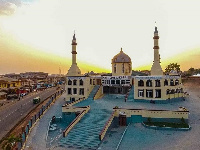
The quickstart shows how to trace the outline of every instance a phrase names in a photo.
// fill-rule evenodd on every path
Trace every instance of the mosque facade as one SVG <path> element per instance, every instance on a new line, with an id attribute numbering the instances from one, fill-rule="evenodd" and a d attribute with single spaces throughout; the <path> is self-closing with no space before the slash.
<path id="1" fill-rule="evenodd" d="M 66 87 L 65 87 L 67 94 L 66 100 L 68 101 L 72 101 L 83 98 L 87 98 L 91 91 L 94 86 L 95 83 L 90 81 L 93 80 L 89 77 L 81 74 L 81 71 L 78 66 L 76 61 L 76 57 L 77 53 L 76 48 L 77 44 L 75 34 L 74 34 L 72 42 L 72 60 L 72 64 L 68 71 L 66 78 Z"/>
<path id="2" fill-rule="evenodd" d="M 179 75 L 173 72 L 172 74 L 168 75 L 164 75 L 163 71 L 160 64 L 159 43 L 159 39 L 158 30 L 156 26 L 155 28 L 153 40 L 154 40 L 154 59 L 153 64 L 151 68 L 151 76 L 132 76 L 132 60 L 128 55 L 123 52 L 122 47 L 118 54 L 113 57 L 111 61 L 112 67 L 112 75 L 82 75 L 76 61 L 76 54 L 77 56 L 76 46 L 77 46 L 75 34 L 74 34 L 72 42 L 72 64 L 67 74 L 66 81 L 66 89 L 67 95 L 66 100 L 76 100 L 82 98 L 87 98 L 96 84 L 99 89 L 97 93 L 98 95 L 109 94 L 127 94 L 131 88 L 134 88 L 134 100 L 136 101 L 145 100 L 143 101 L 153 100 L 153 101 L 157 100 L 161 101 L 168 100 L 184 96 L 181 78 Z"/>
<path id="3" fill-rule="evenodd" d="M 112 66 L 112 76 L 102 76 L 101 80 L 102 82 L 103 94 L 125 94 L 127 93 L 129 89 L 132 84 L 132 79 L 131 75 L 132 71 L 132 64 L 131 59 L 128 55 L 123 52 L 122 47 L 120 51 L 117 55 L 116 54 L 113 58 L 111 62 Z"/>
<path id="4" fill-rule="evenodd" d="M 177 73 L 173 72 L 172 73 L 168 75 L 164 75 L 160 63 L 159 44 L 159 39 L 157 27 L 155 27 L 154 36 L 153 38 L 154 42 L 154 48 L 153 46 L 154 52 L 154 59 L 153 64 L 151 68 L 151 75 L 149 76 L 135 76 L 134 79 L 134 100 L 168 100 L 184 96 L 183 91 L 182 81 L 180 76 Z"/>

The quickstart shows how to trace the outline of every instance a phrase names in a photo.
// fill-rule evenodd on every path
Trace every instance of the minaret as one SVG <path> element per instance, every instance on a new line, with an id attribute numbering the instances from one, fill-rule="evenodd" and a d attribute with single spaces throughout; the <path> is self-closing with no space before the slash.
<path id="1" fill-rule="evenodd" d="M 71 51 L 72 55 L 72 64 L 77 64 L 76 61 L 76 53 L 77 55 L 76 48 L 76 44 L 77 46 L 75 34 L 74 32 L 72 43 L 71 46 L 72 44 L 72 53 Z"/>
<path id="2" fill-rule="evenodd" d="M 151 70 L 151 75 L 163 75 L 163 73 L 160 63 L 160 57 L 159 50 L 159 46 L 158 39 L 159 41 L 158 31 L 156 26 L 155 24 L 154 38 L 153 36 L 154 41 L 154 45 L 153 50 L 154 48 L 154 59 L 153 64 Z"/>
<path id="3" fill-rule="evenodd" d="M 72 53 L 71 51 L 72 55 L 72 64 L 69 70 L 68 71 L 67 76 L 80 76 L 81 74 L 81 72 L 78 66 L 77 67 L 76 56 L 77 52 L 76 51 L 76 47 L 77 45 L 76 40 L 75 33 L 74 33 L 72 41 L 72 45 L 71 43 L 72 47 Z"/>

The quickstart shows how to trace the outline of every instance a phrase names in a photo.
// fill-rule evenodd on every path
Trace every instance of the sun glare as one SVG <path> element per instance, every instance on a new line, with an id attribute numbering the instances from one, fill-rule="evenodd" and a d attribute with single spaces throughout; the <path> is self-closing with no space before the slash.
<path id="1" fill-rule="evenodd" d="M 52 9 L 53 1 L 51 2 L 45 3 L 45 1 L 41 1 L 30 5 L 23 5 L 22 7 L 18 8 L 16 12 L 12 16 L 6 17 L 2 20 L 3 29 L 7 34 L 12 35 L 12 37 L 21 42 L 27 44 L 31 46 L 47 52 L 62 56 L 64 55 L 64 50 L 66 49 L 65 32 L 63 26 L 58 24 L 54 15 L 54 10 L 49 11 L 49 9 Z M 59 36 L 59 40 L 57 40 L 58 38 Z"/>

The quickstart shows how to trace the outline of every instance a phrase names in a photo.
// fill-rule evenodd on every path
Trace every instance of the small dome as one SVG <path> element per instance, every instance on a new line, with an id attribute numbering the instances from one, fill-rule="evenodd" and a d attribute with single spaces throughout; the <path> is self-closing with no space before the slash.
<path id="1" fill-rule="evenodd" d="M 131 58 L 126 54 L 122 51 L 122 47 L 120 52 L 121 53 L 119 53 L 113 57 L 112 62 L 113 63 L 131 63 Z"/>

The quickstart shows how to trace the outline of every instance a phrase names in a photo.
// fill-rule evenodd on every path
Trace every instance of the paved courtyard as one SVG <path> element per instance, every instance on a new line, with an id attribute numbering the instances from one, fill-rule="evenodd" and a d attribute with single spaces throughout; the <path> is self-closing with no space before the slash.
<path id="1" fill-rule="evenodd" d="M 162 149 L 166 150 L 183 149 L 200 149 L 200 141 L 199 143 L 200 135 L 200 104 L 199 95 L 190 91 L 190 96 L 184 101 L 177 102 L 165 104 L 156 104 L 137 102 L 130 101 L 124 102 L 124 95 L 106 95 L 101 99 L 95 101 L 89 100 L 82 101 L 81 103 L 77 104 L 77 106 L 83 106 L 90 105 L 91 107 L 91 114 L 93 109 L 100 109 L 107 110 L 108 116 L 112 113 L 112 108 L 116 106 L 126 108 L 131 108 L 154 109 L 161 109 L 178 110 L 179 107 L 182 106 L 186 108 L 190 111 L 189 120 L 189 124 L 191 125 L 192 129 L 188 131 L 170 131 L 149 129 L 145 128 L 139 123 L 134 124 L 130 124 L 127 128 L 127 132 L 125 133 L 121 143 L 118 148 L 121 150 L 130 149 L 134 150 L 141 149 L 147 150 L 148 149 Z M 46 140 L 47 130 L 48 124 L 51 119 L 53 115 L 58 116 L 62 115 L 61 111 L 61 107 L 64 102 L 63 100 L 64 96 L 63 94 L 56 102 L 48 111 L 37 124 L 30 134 L 26 145 L 26 149 L 42 150 L 46 149 Z M 115 150 L 126 127 L 113 127 L 107 134 L 104 139 L 100 144 L 98 149 L 107 150 Z M 66 149 L 58 145 L 53 149 Z M 69 149 L 77 149 L 72 147 Z M 82 123 L 80 121 L 77 125 Z M 63 138 L 59 139 L 63 141 Z"/>

